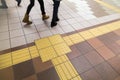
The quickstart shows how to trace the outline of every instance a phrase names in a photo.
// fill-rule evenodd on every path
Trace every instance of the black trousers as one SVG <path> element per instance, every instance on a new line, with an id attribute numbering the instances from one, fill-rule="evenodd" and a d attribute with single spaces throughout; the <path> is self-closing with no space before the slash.
<path id="1" fill-rule="evenodd" d="M 52 22 L 56 22 L 56 20 L 58 17 L 58 10 L 60 3 L 60 1 L 53 0 L 54 4 L 53 9 L 53 13 Z"/>
<path id="2" fill-rule="evenodd" d="M 35 0 L 30 0 L 30 4 L 28 6 L 26 14 L 29 15 L 30 12 L 35 3 Z M 42 15 L 46 13 L 45 12 L 44 4 L 43 0 L 38 0 L 38 2 L 39 2 Z"/>
<path id="3" fill-rule="evenodd" d="M 20 5 L 21 1 L 22 0 L 16 0 L 18 3 L 18 7 Z"/>

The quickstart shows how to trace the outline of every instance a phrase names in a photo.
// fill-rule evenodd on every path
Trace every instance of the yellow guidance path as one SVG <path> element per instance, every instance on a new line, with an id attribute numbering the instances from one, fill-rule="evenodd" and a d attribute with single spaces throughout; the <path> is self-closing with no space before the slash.
<path id="1" fill-rule="evenodd" d="M 38 40 L 35 41 L 37 47 L 39 51 L 40 56 L 43 62 L 47 61 L 52 60 L 52 62 L 55 67 L 56 72 L 57 72 L 60 79 L 61 80 L 82 80 L 77 72 L 74 68 L 73 66 L 66 55 L 64 54 L 70 53 L 68 52 L 72 52 L 71 51 L 68 45 L 64 42 L 63 38 L 59 35 L 53 35 L 55 36 L 51 36 L 47 38 L 45 38 Z"/>
<path id="2" fill-rule="evenodd" d="M 35 41 L 35 46 L 30 47 L 19 50 L 4 54 L 0 55 L 0 69 L 6 68 L 16 64 L 21 63 L 26 61 L 40 56 L 40 57 L 44 63 L 45 62 L 51 60 L 61 80 L 81 80 L 81 79 L 77 72 L 74 68 L 70 61 L 69 60 L 66 55 L 67 53 L 71 52 L 70 48 L 68 47 L 73 45 L 84 41 L 92 38 L 97 37 L 116 30 L 119 29 L 120 29 L 120 21 L 115 21 L 117 22 L 112 22 L 112 23 L 100 26 L 99 26 L 96 28 L 91 29 L 84 31 L 73 34 L 68 36 L 62 37 L 60 35 L 56 35 L 45 38 L 40 39 Z"/>

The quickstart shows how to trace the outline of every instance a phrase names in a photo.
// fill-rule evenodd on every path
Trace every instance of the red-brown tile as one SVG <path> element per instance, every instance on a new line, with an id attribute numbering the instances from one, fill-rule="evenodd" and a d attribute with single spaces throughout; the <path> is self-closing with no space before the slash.
<path id="1" fill-rule="evenodd" d="M 0 80 L 14 80 L 14 76 L 12 67 L 8 67 L 10 68 L 7 68 L 0 70 Z"/>
<path id="2" fill-rule="evenodd" d="M 32 76 L 27 77 L 21 80 L 37 80 L 37 76 L 36 75 L 32 75 Z"/>
<path id="3" fill-rule="evenodd" d="M 80 53 L 84 54 L 88 53 L 88 52 L 93 50 L 94 48 L 87 42 L 82 42 L 76 45 L 77 49 L 81 52 Z"/>
<path id="4" fill-rule="evenodd" d="M 120 57 L 118 56 L 115 57 L 109 60 L 108 61 L 116 71 L 120 73 Z"/>
<path id="5" fill-rule="evenodd" d="M 73 52 L 68 53 L 67 55 L 69 58 L 70 59 L 74 58 L 81 55 L 80 51 L 75 47 L 77 46 L 72 46 L 70 47 L 72 51 Z"/>
<path id="6" fill-rule="evenodd" d="M 73 58 L 71 61 L 71 62 L 78 72 L 80 74 L 90 69 L 91 67 L 92 69 L 92 66 L 84 56 L 79 56 L 81 57 Z"/>
<path id="7" fill-rule="evenodd" d="M 113 43 L 109 45 L 106 46 L 116 55 L 119 55 L 120 53 L 120 45 L 116 44 L 117 43 Z"/>
<path id="8" fill-rule="evenodd" d="M 120 29 L 116 30 L 115 29 L 114 33 L 120 36 Z"/>
<path id="9" fill-rule="evenodd" d="M 112 32 L 107 34 L 106 34 L 98 37 L 98 39 L 102 41 L 104 44 L 108 45 L 115 42 L 120 39 L 120 37 L 114 33 Z M 112 36 L 112 37 L 111 38 L 111 36 Z"/>
<path id="10" fill-rule="evenodd" d="M 94 67 L 96 65 L 99 64 L 105 60 L 100 56 L 98 52 L 94 51 L 92 51 L 87 54 L 85 56 Z"/>
<path id="11" fill-rule="evenodd" d="M 116 42 L 120 47 L 120 40 L 119 40 L 117 41 Z"/>
<path id="12" fill-rule="evenodd" d="M 106 60 L 107 60 L 115 56 L 115 55 L 110 49 L 105 46 L 103 46 L 101 47 L 97 49 L 96 49 L 99 54 Z"/>
<path id="13" fill-rule="evenodd" d="M 104 45 L 104 43 L 103 43 L 97 38 L 91 38 L 93 39 L 89 39 L 88 42 L 92 47 L 97 48 Z"/>
<path id="14" fill-rule="evenodd" d="M 117 76 L 118 78 L 119 74 L 106 62 L 105 62 L 101 63 L 101 64 L 96 66 L 95 68 L 97 72 L 98 72 L 102 79 L 103 77 L 103 80 L 114 80 Z"/>
<path id="15" fill-rule="evenodd" d="M 43 63 L 39 57 L 33 59 L 33 63 L 35 70 L 36 73 L 38 73 L 50 68 L 53 66 L 51 62 L 50 61 L 46 62 Z"/>
<path id="16" fill-rule="evenodd" d="M 102 80 L 101 76 L 97 73 L 95 69 L 90 69 L 90 70 L 82 74 L 81 75 L 82 79 L 85 80 Z"/>
<path id="17" fill-rule="evenodd" d="M 44 71 L 37 74 L 37 76 L 38 80 L 60 80 L 56 71 L 53 67 L 51 68 L 50 68 Z"/>
<path id="18" fill-rule="evenodd" d="M 24 78 L 32 75 L 35 74 L 34 68 L 33 65 L 32 60 L 30 60 L 25 62 L 24 62 L 13 66 L 14 73 L 15 79 L 16 80 L 22 80 Z"/>
<path id="19" fill-rule="evenodd" d="M 120 76 L 115 79 L 116 80 L 120 80 Z"/>

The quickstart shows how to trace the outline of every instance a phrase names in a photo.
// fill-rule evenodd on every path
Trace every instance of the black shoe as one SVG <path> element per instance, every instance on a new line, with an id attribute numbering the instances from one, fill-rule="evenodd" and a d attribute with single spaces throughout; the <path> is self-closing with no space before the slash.
<path id="1" fill-rule="evenodd" d="M 56 21 L 59 21 L 59 18 L 56 18 Z"/>
<path id="2" fill-rule="evenodd" d="M 17 2 L 17 6 L 20 7 L 22 6 L 20 6 L 21 0 L 16 0 Z"/>
<path id="3" fill-rule="evenodd" d="M 51 22 L 51 27 L 53 27 L 57 25 L 57 23 L 55 22 Z"/>

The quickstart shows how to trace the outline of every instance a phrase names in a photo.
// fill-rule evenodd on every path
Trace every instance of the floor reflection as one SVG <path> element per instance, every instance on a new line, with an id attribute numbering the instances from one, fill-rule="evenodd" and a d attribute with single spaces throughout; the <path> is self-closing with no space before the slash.
<path id="1" fill-rule="evenodd" d="M 5 9 L 3 8 L 8 8 L 8 7 L 5 0 L 1 0 L 1 4 L 3 5 L 0 5 L 0 8 Z"/>

